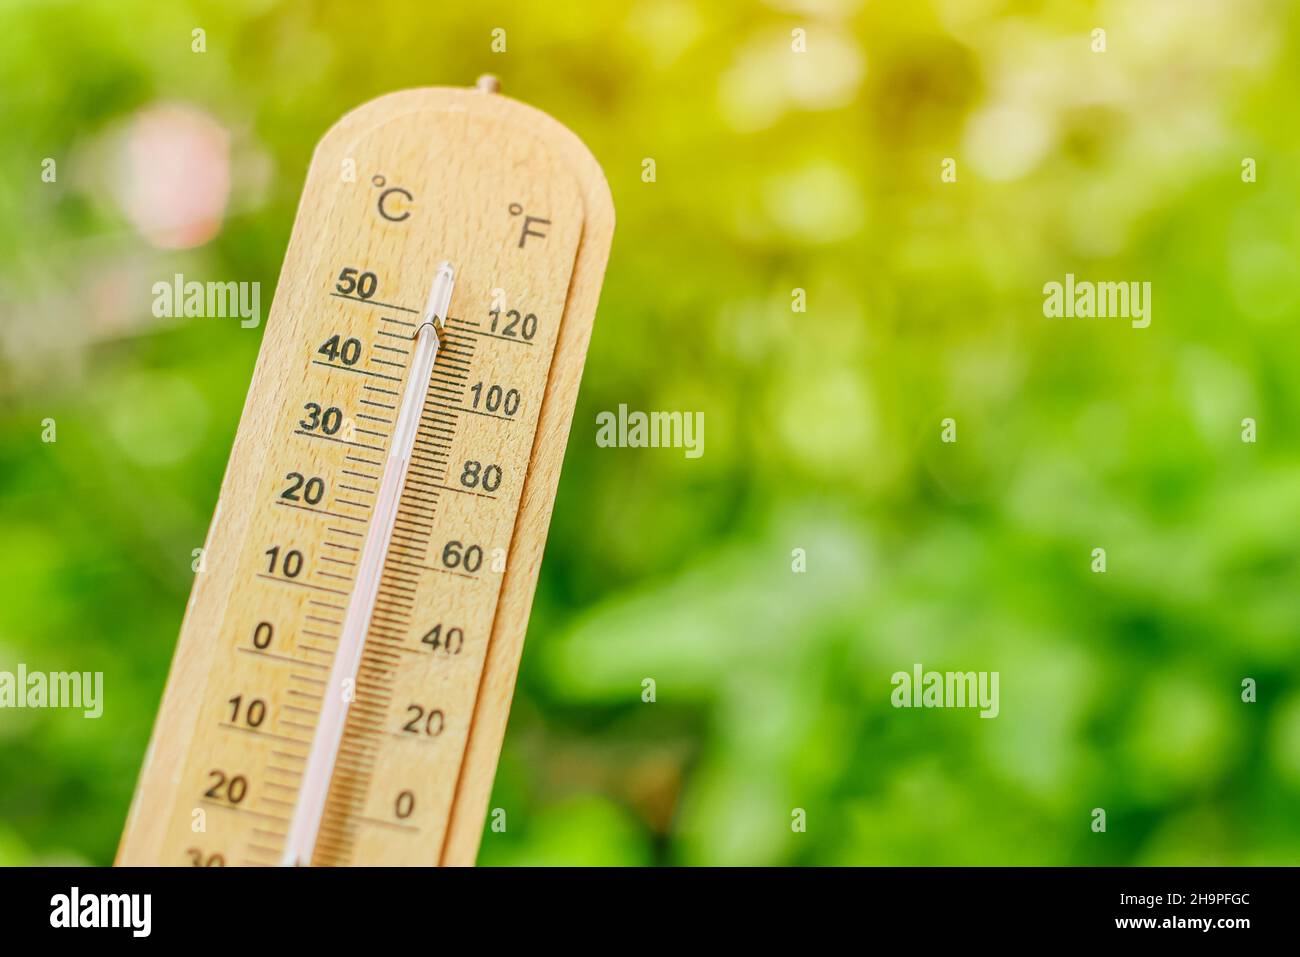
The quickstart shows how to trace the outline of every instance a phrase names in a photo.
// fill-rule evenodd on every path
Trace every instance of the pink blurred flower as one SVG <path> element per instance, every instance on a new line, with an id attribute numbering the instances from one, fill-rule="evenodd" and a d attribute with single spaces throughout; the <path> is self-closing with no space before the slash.
<path id="1" fill-rule="evenodd" d="M 230 135 L 210 114 L 186 104 L 159 104 L 141 110 L 132 119 L 121 142 L 118 171 L 113 184 L 114 196 L 127 217 L 146 240 L 158 248 L 176 249 L 197 247 L 213 238 L 221 228 L 230 192 Z"/>

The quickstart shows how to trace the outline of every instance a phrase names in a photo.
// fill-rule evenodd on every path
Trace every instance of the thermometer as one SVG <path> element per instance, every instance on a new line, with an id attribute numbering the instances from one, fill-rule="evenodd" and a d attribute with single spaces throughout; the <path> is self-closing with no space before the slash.
<path id="1" fill-rule="evenodd" d="M 612 201 L 601 168 L 581 142 L 555 119 L 498 93 L 486 77 L 475 89 L 430 88 L 389 94 L 350 112 L 323 137 L 312 160 L 266 330 L 118 856 L 120 865 L 469 865 L 476 857 L 614 222 Z"/>

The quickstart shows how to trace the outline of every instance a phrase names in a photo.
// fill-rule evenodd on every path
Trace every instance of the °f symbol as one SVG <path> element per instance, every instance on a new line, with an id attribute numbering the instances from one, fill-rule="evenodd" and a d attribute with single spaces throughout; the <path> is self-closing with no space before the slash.
<path id="1" fill-rule="evenodd" d="M 527 238 L 531 237 L 546 238 L 546 232 L 532 228 L 536 226 L 550 226 L 551 220 L 530 215 L 525 215 L 517 248 L 524 248 Z M 512 216 L 519 216 L 524 212 L 521 205 L 517 203 L 511 203 L 508 210 Z"/>

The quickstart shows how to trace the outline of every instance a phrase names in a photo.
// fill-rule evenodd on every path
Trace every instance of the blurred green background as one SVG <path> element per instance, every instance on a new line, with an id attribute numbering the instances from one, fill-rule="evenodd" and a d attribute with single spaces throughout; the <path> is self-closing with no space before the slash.
<path id="1" fill-rule="evenodd" d="M 507 833 L 485 832 L 481 864 L 1300 864 L 1300 376 L 1298 7 L 1261 0 L 1065 3 L 965 0 L 476 4 L 0 2 L 0 669 L 103 670 L 107 708 L 98 722 L 57 711 L 0 711 L 0 863 L 111 862 L 143 755 L 262 333 L 226 319 L 154 319 L 150 286 L 172 277 L 261 282 L 267 311 L 313 144 L 343 112 L 387 90 L 471 83 L 483 71 L 580 134 L 607 171 L 619 218 L 492 805 L 508 810 Z M 891 709 L 889 675 L 912 667 L 1001 672 L 1001 715 Z M 1153 321 L 1044 319 L 1041 287 L 1064 276 L 1153 283 Z M 594 416 L 618 407 L 703 411 L 706 453 L 596 447 Z M 939 442 L 943 418 L 957 420 L 958 442 Z M 188 158 L 180 171 L 155 168 L 179 149 Z M 1106 808 L 1108 832 L 1092 833 L 1092 808 Z M 1093 548 L 1107 549 L 1107 573 L 1091 572 Z M 1241 702 L 1244 677 L 1258 681 L 1258 702 Z M 657 702 L 641 702 L 643 678 L 657 680 Z M 1258 442 L 1241 441 L 1245 417 L 1258 421 Z M 43 419 L 57 421 L 57 443 L 41 442 Z M 791 830 L 792 809 L 807 811 L 807 833 Z M 206 53 L 191 52 L 192 29 L 206 30 Z M 943 158 L 956 159 L 957 182 L 941 181 Z M 44 158 L 57 160 L 57 181 L 41 181 Z M 806 290 L 807 312 L 791 311 L 793 289 Z"/>

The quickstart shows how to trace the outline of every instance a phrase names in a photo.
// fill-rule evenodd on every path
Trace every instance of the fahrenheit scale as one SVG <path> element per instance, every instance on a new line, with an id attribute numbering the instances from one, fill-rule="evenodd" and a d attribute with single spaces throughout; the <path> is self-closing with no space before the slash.
<path id="1" fill-rule="evenodd" d="M 613 204 L 600 167 L 578 139 L 556 121 L 481 84 L 479 89 L 427 88 L 386 95 L 349 113 L 324 136 L 312 161 L 265 335 L 118 858 L 121 865 L 471 865 L 477 853 L 590 331 L 613 230 Z"/>

